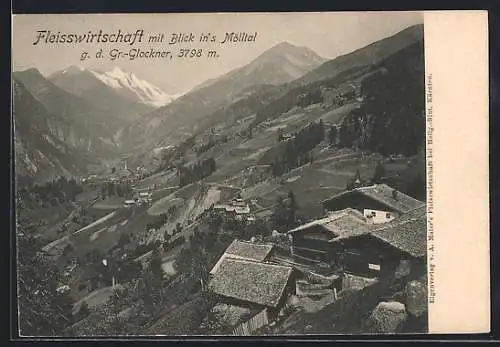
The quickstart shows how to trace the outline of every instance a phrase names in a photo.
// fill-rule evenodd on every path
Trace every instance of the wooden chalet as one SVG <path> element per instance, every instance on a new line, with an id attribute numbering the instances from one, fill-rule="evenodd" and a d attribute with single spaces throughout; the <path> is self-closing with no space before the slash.
<path id="1" fill-rule="evenodd" d="M 379 224 L 389 222 L 399 216 L 416 208 L 426 204 L 403 193 L 396 190 L 385 184 L 376 184 L 371 186 L 355 188 L 343 192 L 323 201 L 322 202 L 324 209 L 328 211 L 335 211 L 350 208 L 356 209 L 366 217 L 370 223 Z"/>
<path id="2" fill-rule="evenodd" d="M 367 218 L 358 211 L 353 209 L 347 209 L 333 213 L 327 217 L 304 225 L 289 231 L 292 241 L 292 251 L 293 255 L 316 261 L 326 263 L 342 272 L 365 277 L 381 277 L 393 274 L 402 262 L 408 263 L 414 273 L 425 271 L 426 240 L 427 236 L 426 221 L 426 206 L 422 205 L 401 215 L 387 223 L 381 224 L 369 223 Z"/>
<path id="3" fill-rule="evenodd" d="M 397 267 L 404 263 L 409 267 L 409 275 L 415 278 L 417 278 L 426 273 L 427 239 L 427 226 L 426 205 L 422 205 L 404 214 L 393 221 L 373 230 L 366 235 L 360 235 L 344 242 L 344 248 L 359 251 L 359 243 L 361 243 L 371 250 L 370 254 L 372 259 L 379 259 L 379 271 L 375 266 L 374 270 L 381 272 L 381 276 L 385 273 L 392 274 L 396 271 Z M 368 264 L 368 270 L 373 268 Z"/>
<path id="4" fill-rule="evenodd" d="M 370 227 L 365 217 L 359 211 L 350 208 L 339 211 L 333 212 L 329 216 L 300 226 L 289 231 L 288 234 L 292 241 L 291 253 L 295 256 L 301 257 L 319 262 L 327 263 L 333 266 L 339 262 L 338 255 L 341 251 L 336 243 L 332 242 L 338 238 L 345 237 L 368 232 Z"/>

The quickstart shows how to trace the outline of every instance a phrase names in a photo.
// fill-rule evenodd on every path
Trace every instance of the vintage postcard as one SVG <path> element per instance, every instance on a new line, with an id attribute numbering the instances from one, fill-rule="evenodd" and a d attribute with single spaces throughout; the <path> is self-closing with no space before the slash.
<path id="1" fill-rule="evenodd" d="M 16 212 L 18 331 L 19 337 L 257 336 L 381 334 L 489 333 L 488 66 L 487 13 L 483 11 L 371 12 L 37 15 L 13 15 L 12 84 L 16 192 Z"/>

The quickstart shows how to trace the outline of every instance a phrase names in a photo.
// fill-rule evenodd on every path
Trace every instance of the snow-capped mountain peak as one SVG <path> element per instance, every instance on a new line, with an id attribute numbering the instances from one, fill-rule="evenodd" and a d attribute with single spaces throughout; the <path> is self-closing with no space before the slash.
<path id="1" fill-rule="evenodd" d="M 114 67 L 112 70 L 105 72 L 90 70 L 100 81 L 111 87 L 124 96 L 129 99 L 157 107 L 163 106 L 169 103 L 175 99 L 175 96 L 170 95 L 161 90 L 160 88 L 144 80 L 139 79 L 137 76 L 118 67 Z"/>

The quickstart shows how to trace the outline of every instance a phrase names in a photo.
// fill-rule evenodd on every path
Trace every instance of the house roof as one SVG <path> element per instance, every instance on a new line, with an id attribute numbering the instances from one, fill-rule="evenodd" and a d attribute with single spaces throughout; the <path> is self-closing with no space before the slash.
<path id="1" fill-rule="evenodd" d="M 273 250 L 273 245 L 263 244 L 258 244 L 250 242 L 242 241 L 238 240 L 234 240 L 228 247 L 225 252 L 229 254 L 239 256 L 246 259 L 259 261 L 263 261 L 269 254 Z"/>
<path id="2" fill-rule="evenodd" d="M 248 205 L 243 207 L 237 206 L 235 206 L 234 210 L 236 214 L 248 214 L 250 213 L 250 209 Z"/>
<path id="3" fill-rule="evenodd" d="M 227 248 L 224 253 L 210 272 L 213 274 L 217 272 L 222 262 L 227 258 L 247 260 L 253 261 L 260 262 L 264 261 L 273 249 L 273 245 L 262 244 L 258 244 L 244 241 L 234 240 Z"/>
<path id="4" fill-rule="evenodd" d="M 415 257 L 422 257 L 426 255 L 427 241 L 426 205 L 424 205 L 409 212 L 389 223 L 383 227 L 376 230 L 371 233 L 374 237 L 382 241 Z"/>
<path id="5" fill-rule="evenodd" d="M 401 213 L 410 211 L 417 207 L 422 206 L 424 203 L 405 194 L 398 191 L 395 197 L 392 192 L 396 190 L 385 184 L 376 184 L 371 186 L 357 188 L 343 192 L 332 197 L 322 201 L 323 204 L 352 194 L 362 194 L 387 206 Z"/>
<path id="6" fill-rule="evenodd" d="M 218 205 L 214 205 L 214 209 L 220 209 L 224 210 L 228 212 L 234 212 L 237 214 L 246 214 L 250 213 L 250 207 L 247 205 L 246 204 L 242 206 L 238 205 L 234 205 L 216 204 Z"/>
<path id="7" fill-rule="evenodd" d="M 332 213 L 328 217 L 305 224 L 288 232 L 291 233 L 301 230 L 306 230 L 315 225 L 319 225 L 325 230 L 331 232 L 332 237 L 328 242 L 334 242 L 343 239 L 368 234 L 382 241 L 415 257 L 421 257 L 426 254 L 427 236 L 426 209 L 426 205 L 424 204 L 405 213 L 393 220 L 385 224 L 366 224 L 366 219 L 357 211 L 350 208 Z"/>
<path id="8" fill-rule="evenodd" d="M 221 264 L 217 272 L 209 284 L 209 289 L 215 293 L 224 296 L 249 302 L 271 307 L 276 307 L 284 291 L 286 285 L 293 271 L 292 267 L 274 265 L 249 261 L 226 258 Z"/>
<path id="9" fill-rule="evenodd" d="M 331 233 L 332 237 L 331 242 L 339 238 L 343 238 L 361 234 L 371 231 L 372 225 L 368 224 L 365 217 L 357 210 L 351 208 L 347 208 L 343 210 L 332 212 L 327 217 L 307 223 L 289 231 L 288 234 L 309 229 L 315 226 L 320 226 L 322 229 Z"/>

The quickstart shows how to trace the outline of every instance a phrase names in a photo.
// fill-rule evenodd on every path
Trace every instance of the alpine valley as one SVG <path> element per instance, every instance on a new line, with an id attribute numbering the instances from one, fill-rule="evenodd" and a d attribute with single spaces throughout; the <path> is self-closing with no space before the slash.
<path id="1" fill-rule="evenodd" d="M 426 235 L 425 210 L 425 106 L 423 25 L 415 25 L 333 59 L 323 58 L 311 49 L 282 42 L 248 59 L 246 64 L 193 87 L 182 95 L 173 95 L 118 66 L 103 72 L 71 66 L 45 77 L 35 68 L 13 72 L 13 108 L 18 207 L 18 228 L 26 238 L 23 254 L 36 254 L 41 248 L 48 259 L 42 266 L 37 257 L 21 266 L 23 298 L 33 298 L 20 308 L 21 328 L 28 334 L 76 336 L 263 334 L 267 335 L 310 334 L 427 333 L 425 281 L 407 269 L 425 269 Z M 350 269 L 387 276 L 384 281 L 355 277 Z M 55 295 L 35 295 L 35 281 L 47 283 Z M 386 266 L 374 249 L 380 247 L 382 256 L 388 254 L 399 262 Z M 48 263 L 62 276 L 52 280 L 52 272 L 36 270 Z M 307 274 L 291 281 L 291 273 Z"/>

